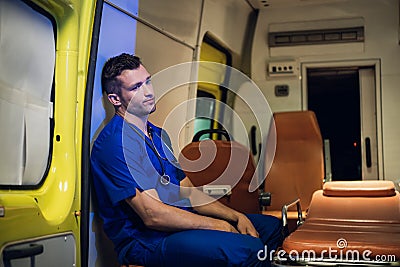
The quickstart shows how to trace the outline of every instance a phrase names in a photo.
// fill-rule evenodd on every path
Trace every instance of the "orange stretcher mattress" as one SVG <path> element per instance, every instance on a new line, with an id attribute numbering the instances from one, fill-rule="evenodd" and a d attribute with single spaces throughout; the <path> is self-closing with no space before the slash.
<path id="1" fill-rule="evenodd" d="M 329 257 L 340 259 L 349 260 L 376 260 L 400 261 L 400 197 L 392 182 L 384 181 L 363 181 L 359 182 L 330 182 L 325 184 L 323 189 L 315 192 L 312 199 L 306 221 L 295 231 L 288 236 L 281 247 L 287 253 L 301 255 L 304 251 L 308 253 L 315 253 L 314 257 L 318 258 Z"/>

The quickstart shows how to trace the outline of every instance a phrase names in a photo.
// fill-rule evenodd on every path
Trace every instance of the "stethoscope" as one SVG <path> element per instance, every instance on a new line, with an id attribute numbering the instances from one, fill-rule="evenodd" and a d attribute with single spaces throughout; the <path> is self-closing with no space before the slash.
<path id="1" fill-rule="evenodd" d="M 162 157 L 160 153 L 158 151 L 153 141 L 153 132 L 159 137 L 161 142 L 162 142 L 162 138 L 156 133 L 153 130 L 148 124 L 147 126 L 147 130 L 149 134 L 151 142 L 151 144 L 146 138 L 144 134 L 142 133 L 132 125 L 128 122 L 128 126 L 145 141 L 146 145 L 148 145 L 152 150 L 155 154 L 159 162 L 162 169 L 162 174 L 160 177 L 160 183 L 163 185 L 167 185 L 169 184 L 171 180 L 169 175 L 165 173 L 165 168 L 162 162 L 164 160 L 168 160 L 168 158 L 164 157 Z M 166 145 L 168 149 L 172 152 L 170 148 Z"/>

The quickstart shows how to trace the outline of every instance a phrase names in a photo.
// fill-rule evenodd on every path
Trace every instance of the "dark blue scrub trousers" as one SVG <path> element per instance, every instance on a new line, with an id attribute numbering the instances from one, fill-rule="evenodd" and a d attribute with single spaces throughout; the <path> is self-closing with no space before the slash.
<path id="1" fill-rule="evenodd" d="M 271 250 L 275 251 L 282 241 L 281 222 L 275 217 L 256 214 L 251 214 L 247 217 L 251 220 L 259 234 L 259 239 L 248 235 L 212 230 L 188 230 L 175 233 L 165 238 L 154 252 L 147 255 L 145 267 L 209 267 L 240 266 L 247 267 L 270 266 L 270 261 L 269 254 Z"/>

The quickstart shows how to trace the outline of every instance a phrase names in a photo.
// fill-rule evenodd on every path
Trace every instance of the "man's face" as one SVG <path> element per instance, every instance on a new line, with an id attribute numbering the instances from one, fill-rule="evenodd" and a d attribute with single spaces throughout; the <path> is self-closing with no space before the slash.
<path id="1" fill-rule="evenodd" d="M 151 76 L 141 64 L 140 67 L 134 70 L 124 70 L 118 78 L 122 83 L 120 96 L 119 96 L 121 105 L 120 108 L 123 113 L 127 112 L 131 115 L 141 118 L 148 116 L 155 108 L 155 99 L 153 87 L 150 80 Z"/>

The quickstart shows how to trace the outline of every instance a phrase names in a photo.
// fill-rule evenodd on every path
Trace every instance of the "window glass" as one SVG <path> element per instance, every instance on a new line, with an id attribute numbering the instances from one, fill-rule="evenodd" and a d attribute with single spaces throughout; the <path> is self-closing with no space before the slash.
<path id="1" fill-rule="evenodd" d="M 221 114 L 223 114 L 224 106 L 220 104 L 226 102 L 226 93 L 221 90 L 221 86 L 227 78 L 227 72 L 226 65 L 228 61 L 228 53 L 218 46 L 216 42 L 213 41 L 208 37 L 206 35 L 201 45 L 200 57 L 200 61 L 211 62 L 208 64 L 200 64 L 199 71 L 199 80 L 198 87 L 196 105 L 196 117 L 194 123 L 194 133 L 208 129 L 221 129 L 223 128 L 221 124 L 222 121 Z M 209 139 L 221 139 L 221 136 L 216 134 L 205 134 L 200 137 L 200 140 Z"/>
<path id="2" fill-rule="evenodd" d="M 35 185 L 40 182 L 46 170 L 49 155 L 50 141 L 50 118 L 52 114 L 51 92 L 53 82 L 55 59 L 55 39 L 53 25 L 50 19 L 21 1 L 0 0 L 0 137 L 0 185 Z"/>
<path id="3" fill-rule="evenodd" d="M 215 116 L 215 98 L 212 94 L 205 92 L 199 89 L 197 93 L 196 104 L 196 113 L 194 125 L 194 132 L 196 133 L 202 130 L 212 129 Z M 211 134 L 205 134 L 200 137 L 200 140 L 211 139 Z"/>

